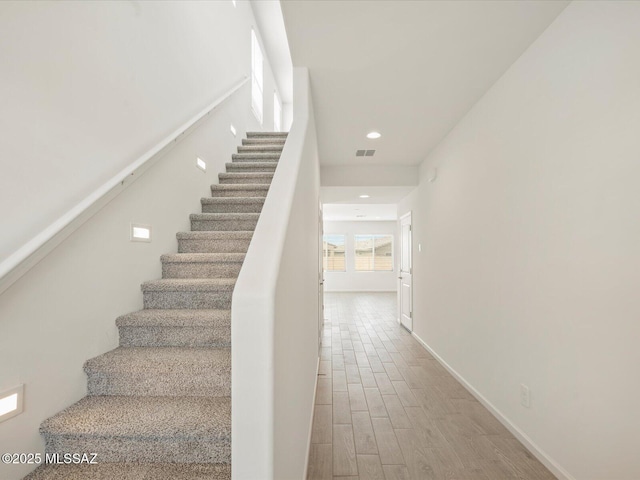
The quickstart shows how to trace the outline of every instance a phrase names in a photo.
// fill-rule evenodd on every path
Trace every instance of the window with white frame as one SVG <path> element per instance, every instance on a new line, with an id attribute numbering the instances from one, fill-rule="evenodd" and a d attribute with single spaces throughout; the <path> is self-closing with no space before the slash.
<path id="1" fill-rule="evenodd" d="M 263 121 L 263 55 L 255 32 L 252 28 L 251 33 L 251 53 L 252 57 L 251 70 L 252 85 L 251 87 L 252 109 L 261 125 Z"/>
<path id="2" fill-rule="evenodd" d="M 274 131 L 278 132 L 281 131 L 282 108 L 281 103 L 279 99 L 276 91 L 274 91 L 274 101 L 273 99 L 274 107 Z"/>
<path id="3" fill-rule="evenodd" d="M 345 250 L 345 235 L 340 235 L 332 234 L 323 236 L 323 270 L 326 271 L 342 272 L 346 271 Z"/>
<path id="4" fill-rule="evenodd" d="M 370 234 L 365 235 L 354 235 L 355 259 L 355 271 L 393 271 L 393 235 Z"/>

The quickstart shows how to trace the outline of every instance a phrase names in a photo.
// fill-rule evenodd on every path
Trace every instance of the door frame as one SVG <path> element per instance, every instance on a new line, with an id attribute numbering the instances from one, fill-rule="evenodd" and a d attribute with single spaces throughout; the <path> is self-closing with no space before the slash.
<path id="1" fill-rule="evenodd" d="M 399 217 L 398 225 L 399 223 L 400 250 L 398 268 L 398 278 L 399 282 L 398 293 L 398 322 L 402 327 L 406 328 L 409 332 L 413 332 L 413 244 L 412 221 L 412 210 Z M 409 230 L 408 252 L 409 260 L 409 298 L 409 304 L 411 323 L 411 328 L 408 328 L 402 321 L 402 302 L 403 300 L 402 285 L 403 272 L 402 267 L 404 242 L 402 228 L 405 219 L 408 218 Z"/>
<path id="2" fill-rule="evenodd" d="M 319 252 L 319 257 L 318 261 L 319 265 L 318 276 L 318 299 L 319 303 L 318 308 L 318 354 L 320 354 L 321 345 L 323 334 L 325 318 L 324 317 L 324 231 L 323 227 L 324 223 L 322 202 L 319 202 L 318 211 L 318 230 Z"/>

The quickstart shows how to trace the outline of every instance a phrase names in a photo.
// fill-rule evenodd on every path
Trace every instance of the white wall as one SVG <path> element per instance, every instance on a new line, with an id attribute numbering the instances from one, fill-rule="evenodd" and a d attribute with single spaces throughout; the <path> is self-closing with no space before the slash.
<path id="1" fill-rule="evenodd" d="M 378 165 L 358 166 L 343 166 L 323 166 L 321 169 L 321 183 L 323 187 L 342 186 L 386 187 L 411 186 L 416 186 L 418 183 L 418 166 L 382 166 Z"/>
<path id="2" fill-rule="evenodd" d="M 324 234 L 342 234 L 346 236 L 346 272 L 324 272 L 325 283 L 324 287 L 326 292 L 355 291 L 397 291 L 398 275 L 397 268 L 399 257 L 398 253 L 397 228 L 397 221 L 374 221 L 370 222 L 358 221 L 324 221 Z M 394 236 L 394 257 L 393 262 L 395 270 L 387 272 L 367 272 L 355 271 L 354 236 L 360 234 L 389 234 Z"/>
<path id="3" fill-rule="evenodd" d="M 250 29 L 255 23 L 249 2 L 233 2 L 163 1 L 132 2 L 128 1 L 91 2 L 0 1 L 0 52 L 2 104 L 0 111 L 0 129 L 3 133 L 0 145 L 0 262 L 105 182 L 250 72 Z M 273 116 L 272 93 L 276 87 L 269 65 L 265 61 L 265 129 L 272 129 Z M 260 128 L 247 111 L 243 122 L 255 129 Z"/>
<path id="4" fill-rule="evenodd" d="M 399 214 L 413 209 L 414 241 L 414 332 L 552 462 L 557 475 L 569 478 L 630 480 L 640 478 L 640 417 L 637 413 L 640 322 L 640 296 L 636 293 L 640 282 L 640 162 L 637 155 L 640 150 L 640 2 L 573 2 L 467 115 L 422 165 L 420 187 L 400 204 Z M 531 409 L 520 406 L 519 384 L 531 387 Z M 438 177 L 433 184 L 426 181 L 426 171 L 437 165 Z"/>
<path id="5" fill-rule="evenodd" d="M 308 72 L 305 68 L 294 68 L 294 121 L 233 294 L 232 313 L 232 473 L 234 480 L 304 479 L 309 449 L 315 385 L 318 365 L 319 269 L 320 230 L 319 225 L 319 166 L 314 114 Z"/>
<path id="6" fill-rule="evenodd" d="M 205 119 L 201 126 L 75 232 L 0 296 L 0 391 L 25 383 L 25 412 L 0 424 L 0 452 L 43 452 L 44 446 L 38 431 L 40 422 L 80 399 L 86 392 L 86 378 L 82 369 L 84 362 L 117 346 L 116 316 L 142 308 L 141 282 L 161 276 L 160 254 L 177 251 L 176 232 L 190 230 L 189 213 L 200 212 L 200 197 L 210 196 L 210 188 L 247 130 L 259 129 L 250 109 L 249 82 Z M 158 98 L 157 113 L 166 112 L 166 123 L 171 131 L 197 110 L 228 88 L 249 69 L 251 10 L 241 1 L 236 11 L 225 2 L 188 3 L 179 9 L 175 3 L 30 3 L 18 5 L 4 3 L 0 3 L 0 37 L 8 34 L 3 26 L 18 24 L 48 45 L 26 38 L 27 44 L 3 43 L 2 55 L 12 52 L 16 62 L 29 63 L 36 78 L 30 79 L 30 95 L 66 98 L 67 103 L 76 102 L 68 85 L 57 82 L 44 55 L 49 54 L 49 43 L 60 46 L 61 38 L 45 38 L 54 23 L 64 32 L 81 28 L 73 22 L 80 19 L 89 33 L 86 43 L 106 50 L 109 41 L 117 51 L 108 60 L 113 83 L 130 62 L 141 62 L 140 70 L 134 67 L 122 80 L 139 82 L 135 95 L 122 85 L 106 95 L 112 102 L 144 102 L 151 108 L 150 98 L 164 90 L 168 101 Z M 55 147 L 73 159 L 81 146 L 91 142 L 89 151 L 102 161 L 106 173 L 109 161 L 132 160 L 149 141 L 157 126 L 153 117 L 138 125 L 138 112 L 130 119 L 114 105 L 108 108 L 98 90 L 92 106 L 77 104 L 65 118 L 37 117 L 39 130 L 28 151 L 53 143 L 53 134 L 72 120 L 85 123 L 85 131 L 100 127 L 101 131 L 89 136 L 65 136 L 55 139 Z M 21 203 L 23 198 L 4 197 L 0 208 L 26 209 L 25 220 L 35 217 L 59 199 L 50 189 L 73 189 L 73 184 L 60 178 L 69 176 L 70 164 L 58 158 L 38 157 L 52 166 L 51 179 L 55 185 L 44 188 L 36 181 L 27 188 L 16 164 L 5 165 L 9 157 L 2 153 L 2 185 L 9 184 L 14 194 L 20 185 L 39 202 L 28 209 Z M 178 88 L 177 76 L 188 78 L 203 67 L 202 55 L 208 52 L 220 79 L 199 90 L 194 86 L 191 94 L 201 91 L 202 99 L 189 99 L 190 109 L 173 106 L 174 92 L 165 84 L 166 79 L 142 75 L 145 66 L 151 59 L 143 55 L 145 48 L 157 49 L 154 62 L 167 55 L 175 63 L 169 75 Z M 60 61 L 78 75 L 78 96 L 89 95 L 90 86 L 83 83 L 91 75 L 98 75 L 97 65 L 73 52 L 82 46 L 75 45 L 67 52 L 59 50 Z M 129 226 L 132 221 L 153 225 L 153 243 L 130 243 Z M 31 468 L 0 464 L 0 478 L 7 480 L 22 478 Z M 26 136 L 35 132 L 16 132 L 17 125 L 12 125 L 0 148 L 7 148 L 19 135 Z M 239 42 L 236 49 L 216 36 L 226 32 Z M 207 161 L 207 173 L 202 173 L 195 165 L 196 155 Z M 107 152 L 128 152 L 122 157 L 106 155 L 96 144 L 105 143 Z M 84 109 L 97 106 L 106 111 L 97 118 Z M 113 135 L 125 124 L 133 134 Z M 43 27 L 42 37 L 33 33 L 34 24 Z M 238 128 L 237 139 L 229 131 L 230 122 Z M 43 103 L 42 109 L 53 108 L 53 101 Z M 31 111 L 35 108 L 27 97 L 23 99 Z M 129 150 L 135 139 L 142 140 L 136 148 Z M 135 28 L 143 29 L 147 36 L 136 34 Z M 273 83 L 267 68 L 265 80 Z M 12 222 L 2 212 L 1 221 Z M 213 42 L 202 52 L 207 39 Z M 130 39 L 126 50 L 122 38 Z M 78 172 L 79 181 L 88 172 Z M 184 45 L 184 50 L 167 45 Z M 52 84 L 45 90 L 46 78 Z M 4 185 L 0 195 L 7 195 Z M 5 110 L 0 115 L 6 122 Z M 48 16 L 51 26 L 42 17 Z"/>

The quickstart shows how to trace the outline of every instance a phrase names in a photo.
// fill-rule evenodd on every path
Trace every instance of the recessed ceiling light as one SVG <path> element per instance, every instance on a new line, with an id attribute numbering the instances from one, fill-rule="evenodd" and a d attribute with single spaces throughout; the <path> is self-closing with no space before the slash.
<path id="1" fill-rule="evenodd" d="M 380 133 L 376 131 L 372 131 L 367 134 L 367 138 L 372 139 L 377 139 L 381 137 L 381 135 Z"/>
<path id="2" fill-rule="evenodd" d="M 370 196 L 366 194 L 362 194 L 364 195 L 360 195 L 360 198 L 370 198 Z"/>

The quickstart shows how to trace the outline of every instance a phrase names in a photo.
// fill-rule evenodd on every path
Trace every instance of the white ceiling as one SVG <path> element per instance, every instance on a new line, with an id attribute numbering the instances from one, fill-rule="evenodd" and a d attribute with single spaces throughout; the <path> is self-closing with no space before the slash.
<path id="1" fill-rule="evenodd" d="M 325 204 L 323 207 L 323 217 L 324 221 L 393 221 L 397 219 L 397 204 Z"/>
<path id="2" fill-rule="evenodd" d="M 430 150 L 439 142 L 567 5 L 569 1 L 392 1 L 384 0 L 362 1 L 310 1 L 283 0 L 281 4 L 293 65 L 309 67 L 318 132 L 321 163 L 325 165 L 362 165 L 355 157 L 355 149 L 377 149 L 375 156 L 365 158 L 373 165 L 415 165 L 422 161 Z M 382 133 L 382 138 L 372 141 L 365 138 L 367 132 L 375 129 Z"/>

